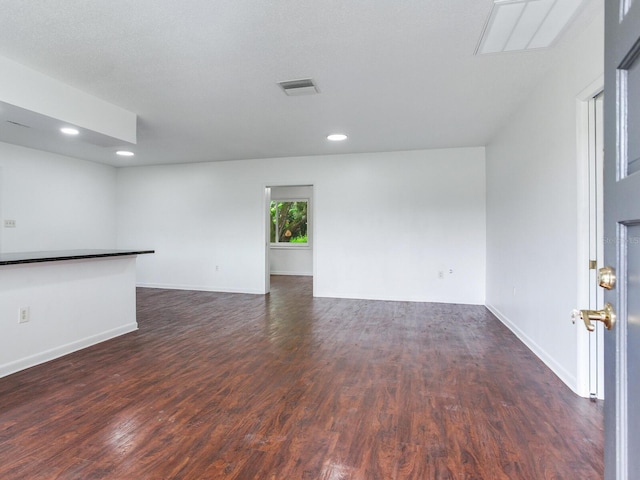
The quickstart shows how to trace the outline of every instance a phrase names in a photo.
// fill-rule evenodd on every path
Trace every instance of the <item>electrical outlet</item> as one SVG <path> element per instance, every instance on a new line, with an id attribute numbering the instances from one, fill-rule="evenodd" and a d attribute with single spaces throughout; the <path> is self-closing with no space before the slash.
<path id="1" fill-rule="evenodd" d="M 215 267 L 215 271 L 219 271 L 219 265 L 216 265 Z"/>
<path id="2" fill-rule="evenodd" d="M 438 277 L 439 279 L 443 279 L 444 277 L 444 272 L 442 271 L 438 271 Z"/>
<path id="3" fill-rule="evenodd" d="M 30 321 L 30 314 L 29 307 L 21 307 L 19 311 L 19 323 L 26 323 Z"/>
<path id="4" fill-rule="evenodd" d="M 4 227 L 7 228 L 15 228 L 16 226 L 16 221 L 14 220 L 5 219 L 4 222 Z"/>

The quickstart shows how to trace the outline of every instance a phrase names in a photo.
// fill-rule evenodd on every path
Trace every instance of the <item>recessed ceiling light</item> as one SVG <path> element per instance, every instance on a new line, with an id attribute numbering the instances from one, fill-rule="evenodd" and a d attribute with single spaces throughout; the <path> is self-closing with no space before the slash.
<path id="1" fill-rule="evenodd" d="M 331 141 L 343 141 L 347 139 L 348 138 L 347 135 L 343 134 L 331 134 L 327 136 L 327 139 Z"/>
<path id="2" fill-rule="evenodd" d="M 79 134 L 79 130 L 69 127 L 62 127 L 64 128 L 60 128 L 60 131 L 65 134 L 68 135 L 77 135 Z"/>
<path id="3" fill-rule="evenodd" d="M 134 156 L 134 153 L 130 151 L 122 150 L 120 150 L 116 152 L 117 155 L 122 156 L 129 157 Z"/>

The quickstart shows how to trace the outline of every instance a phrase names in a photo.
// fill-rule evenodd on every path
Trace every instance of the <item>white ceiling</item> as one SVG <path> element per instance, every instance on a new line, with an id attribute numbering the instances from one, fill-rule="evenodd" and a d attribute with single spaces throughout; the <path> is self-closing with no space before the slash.
<path id="1" fill-rule="evenodd" d="M 489 0 L 69 0 L 0 0 L 0 54 L 138 115 L 138 142 L 134 159 L 115 159 L 111 151 L 94 145 L 68 153 L 113 165 L 136 165 L 363 152 L 486 145 L 557 58 L 564 44 L 602 5 L 602 0 L 591 0 L 578 19 L 554 47 L 543 50 L 493 55 L 473 56 L 493 1 Z M 321 91 L 318 95 L 286 97 L 276 82 L 311 77 Z M 327 142 L 326 134 L 342 131 L 350 136 L 346 143 Z M 1 140 L 13 142 L 5 121 Z M 58 147 L 49 142 L 51 152 Z"/>

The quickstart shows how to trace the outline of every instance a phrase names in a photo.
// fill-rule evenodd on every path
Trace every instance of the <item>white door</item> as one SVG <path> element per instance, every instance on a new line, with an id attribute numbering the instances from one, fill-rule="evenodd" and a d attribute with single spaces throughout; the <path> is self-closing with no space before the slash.
<path id="1" fill-rule="evenodd" d="M 605 299 L 617 312 L 617 320 L 612 329 L 605 333 L 605 478 L 609 480 L 618 479 L 640 479 L 640 59 L 640 0 L 605 0 L 605 98 L 604 219 L 604 263 L 615 268 L 616 282 L 612 289 L 605 292 Z"/>

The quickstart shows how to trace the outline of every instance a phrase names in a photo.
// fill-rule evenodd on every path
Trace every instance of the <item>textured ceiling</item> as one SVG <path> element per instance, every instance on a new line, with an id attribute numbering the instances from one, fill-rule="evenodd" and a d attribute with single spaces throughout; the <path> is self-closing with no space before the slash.
<path id="1" fill-rule="evenodd" d="M 114 165 L 171 163 L 485 145 L 555 60 L 571 30 L 550 50 L 474 57 L 474 52 L 493 0 L 179 0 L 64 0 L 0 0 L 0 54 L 138 115 L 138 141 L 134 160 L 115 160 L 109 152 L 87 153 L 86 157 Z M 288 98 L 276 82 L 301 78 L 313 78 L 321 94 Z M 601 1 L 592 0 L 571 29 L 579 29 Z M 340 143 L 326 142 L 327 133 L 346 132 L 350 140 Z"/>

